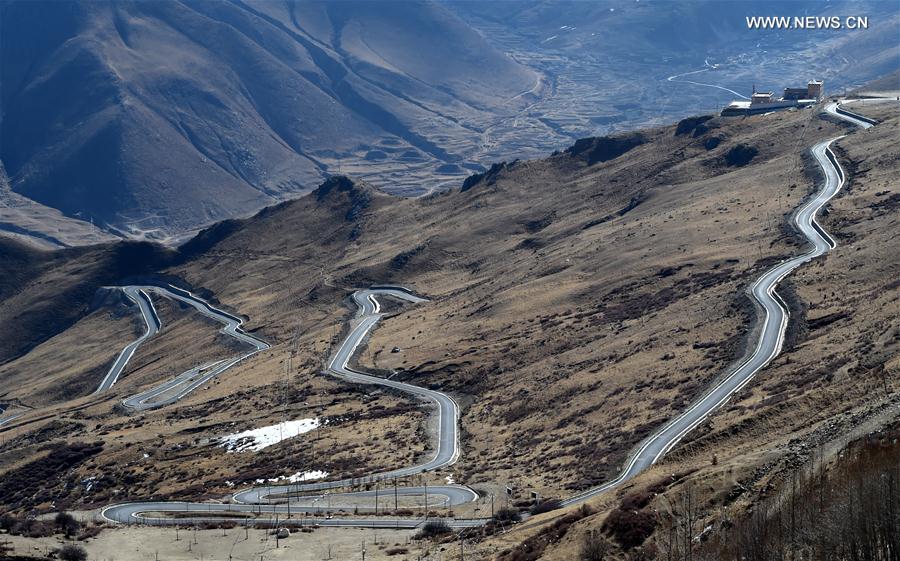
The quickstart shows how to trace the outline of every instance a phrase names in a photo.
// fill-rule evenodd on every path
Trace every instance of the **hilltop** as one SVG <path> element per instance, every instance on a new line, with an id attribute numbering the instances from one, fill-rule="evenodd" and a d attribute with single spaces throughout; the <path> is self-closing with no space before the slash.
<path id="1" fill-rule="evenodd" d="M 900 57 L 896 36 L 898 17 L 889 2 L 796 0 L 784 9 L 793 14 L 868 13 L 873 28 L 845 35 L 822 30 L 801 33 L 755 32 L 748 42 L 744 17 L 753 3 L 702 0 L 662 10 L 653 2 L 618 0 L 600 3 L 512 0 L 500 3 L 440 1 L 374 3 L 363 1 L 163 1 L 117 2 L 10 0 L 0 6 L 0 211 L 0 230 L 25 236 L 43 245 L 85 245 L 120 237 L 157 240 L 175 246 L 214 222 L 253 215 L 259 209 L 310 191 L 330 175 L 350 174 L 394 194 L 415 195 L 448 189 L 500 159 L 535 159 L 584 137 L 658 125 L 719 107 L 762 80 L 771 89 L 824 77 L 828 92 L 842 91 L 896 68 Z"/>

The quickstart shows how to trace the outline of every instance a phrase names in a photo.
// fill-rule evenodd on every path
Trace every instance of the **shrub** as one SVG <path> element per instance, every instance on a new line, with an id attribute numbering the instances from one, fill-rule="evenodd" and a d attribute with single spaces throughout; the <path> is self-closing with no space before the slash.
<path id="1" fill-rule="evenodd" d="M 580 548 L 580 561 L 603 561 L 609 552 L 610 545 L 600 534 L 600 532 L 590 531 L 583 536 Z"/>
<path id="2" fill-rule="evenodd" d="M 727 165 L 740 167 L 749 163 L 758 153 L 758 151 L 755 147 L 743 144 L 738 144 L 730 149 L 726 154 L 725 158 Z"/>
<path id="3" fill-rule="evenodd" d="M 95 537 L 100 534 L 104 527 L 100 525 L 93 525 L 89 526 L 85 525 L 81 530 L 78 535 L 78 541 L 84 541 Z"/>
<path id="4" fill-rule="evenodd" d="M 536 504 L 530 509 L 530 514 L 535 515 L 540 514 L 548 512 L 559 509 L 561 506 L 561 499 L 550 498 L 552 499 L 546 499 Z"/>
<path id="5" fill-rule="evenodd" d="M 521 520 L 521 516 L 518 510 L 511 508 L 504 508 L 496 512 L 493 518 L 493 520 L 500 522 L 517 522 Z"/>
<path id="6" fill-rule="evenodd" d="M 66 544 L 57 553 L 57 557 L 62 561 L 87 561 L 87 553 L 85 549 L 79 546 L 72 544 Z"/>
<path id="7" fill-rule="evenodd" d="M 722 138 L 715 136 L 711 136 L 704 141 L 704 148 L 707 150 L 713 150 L 722 142 Z"/>
<path id="8" fill-rule="evenodd" d="M 451 530 L 446 520 L 442 519 L 438 519 L 436 520 L 430 520 L 425 523 L 419 532 L 416 537 L 420 539 L 425 538 L 430 538 L 443 535 L 450 533 Z"/>
<path id="9" fill-rule="evenodd" d="M 642 510 L 625 509 L 620 507 L 610 513 L 603 526 L 626 551 L 641 545 L 654 532 L 656 525 L 656 520 L 652 513 Z"/>
<path id="10" fill-rule="evenodd" d="M 70 514 L 65 512 L 59 512 L 53 519 L 57 529 L 63 532 L 66 538 L 70 538 L 80 530 L 80 523 Z"/>
<path id="11" fill-rule="evenodd" d="M 55 444 L 49 447 L 50 452 L 46 457 L 35 460 L 7 472 L 0 480 L 0 504 L 4 504 L 11 508 L 59 500 L 59 496 L 56 487 L 66 473 L 103 449 L 102 443 L 89 443 Z"/>
<path id="12" fill-rule="evenodd" d="M 686 118 L 678 122 L 675 133 L 675 136 L 685 135 L 691 133 L 696 137 L 709 129 L 703 124 L 714 117 L 710 115 L 687 117 Z"/>
<path id="13" fill-rule="evenodd" d="M 540 559 L 548 545 L 558 543 L 566 536 L 569 530 L 575 523 L 592 514 L 592 509 L 586 505 L 582 505 L 582 507 L 557 519 L 550 525 L 518 545 L 514 549 L 505 551 L 498 557 L 498 561 L 536 561 Z"/>
<path id="14" fill-rule="evenodd" d="M 54 534 L 56 529 L 53 523 L 48 520 L 37 520 L 33 518 L 16 518 L 10 517 L 10 519 L 3 521 L 4 526 L 9 524 L 8 532 L 13 535 L 19 535 L 33 538 L 48 537 Z"/>

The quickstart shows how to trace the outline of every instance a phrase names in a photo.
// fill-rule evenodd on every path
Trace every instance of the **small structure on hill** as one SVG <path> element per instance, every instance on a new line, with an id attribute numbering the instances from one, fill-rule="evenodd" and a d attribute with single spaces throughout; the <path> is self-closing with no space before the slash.
<path id="1" fill-rule="evenodd" d="M 758 92 L 754 86 L 750 100 L 735 100 L 725 107 L 721 113 L 721 116 L 744 115 L 768 112 L 776 110 L 811 106 L 823 99 L 824 95 L 824 82 L 820 80 L 810 80 L 805 88 L 788 87 L 784 89 L 784 95 L 780 98 L 776 98 L 774 92 Z"/>

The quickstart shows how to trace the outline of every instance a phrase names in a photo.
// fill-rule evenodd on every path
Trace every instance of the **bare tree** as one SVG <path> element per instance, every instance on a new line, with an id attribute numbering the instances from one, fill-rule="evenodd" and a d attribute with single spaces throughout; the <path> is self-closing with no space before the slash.
<path id="1" fill-rule="evenodd" d="M 610 550 L 610 544 L 604 539 L 599 531 L 592 530 L 583 535 L 580 551 L 580 557 L 581 561 L 605 561 Z"/>

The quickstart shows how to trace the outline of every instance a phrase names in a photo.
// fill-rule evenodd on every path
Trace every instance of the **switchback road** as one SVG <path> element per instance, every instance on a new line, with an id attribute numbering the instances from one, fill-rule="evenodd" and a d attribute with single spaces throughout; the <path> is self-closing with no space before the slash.
<path id="1" fill-rule="evenodd" d="M 723 376 L 685 411 L 674 418 L 640 444 L 617 477 L 611 481 L 566 499 L 562 506 L 579 504 L 621 484 L 655 463 L 744 386 L 781 351 L 790 313 L 776 290 L 778 284 L 795 269 L 836 247 L 836 243 L 816 221 L 816 215 L 840 190 L 845 180 L 844 173 L 831 149 L 832 144 L 842 136 L 816 143 L 810 150 L 823 172 L 825 180 L 820 189 L 793 214 L 791 221 L 812 245 L 807 252 L 779 263 L 754 282 L 749 291 L 760 309 L 757 340 L 749 358 Z M 383 385 L 432 401 L 437 406 L 439 423 L 437 449 L 433 458 L 425 463 L 360 479 L 253 488 L 234 495 L 235 504 L 154 502 L 117 505 L 104 509 L 102 516 L 111 521 L 165 524 L 217 521 L 216 516 L 235 512 L 285 514 L 293 507 L 293 512 L 309 512 L 297 509 L 313 508 L 284 503 L 302 500 L 297 495 L 367 482 L 372 483 L 450 465 L 457 459 L 459 452 L 457 428 L 458 408 L 452 398 L 443 393 L 360 373 L 349 367 L 349 362 L 356 350 L 381 317 L 377 295 L 387 295 L 414 303 L 423 300 L 397 287 L 374 288 L 355 292 L 353 298 L 360 310 L 348 334 L 328 363 L 327 373 L 352 382 Z M 396 528 L 417 527 L 423 519 L 372 518 L 316 519 L 319 524 L 350 526 Z M 449 505 L 461 504 L 477 497 L 467 487 L 452 485 L 427 488 L 428 496 L 444 497 Z M 867 129 L 873 123 L 830 103 L 825 111 Z M 478 520 L 450 520 L 451 526 L 462 527 L 483 523 Z M 189 512 L 198 512 L 197 517 L 175 519 L 158 513 L 180 513 L 182 517 Z M 413 495 L 426 492 L 424 488 L 410 487 L 403 491 Z M 332 500 L 346 500 L 350 495 L 332 494 Z"/>
<path id="2" fill-rule="evenodd" d="M 776 290 L 777 286 L 787 275 L 800 266 L 836 247 L 836 243 L 816 221 L 816 214 L 840 191 L 846 177 L 830 146 L 841 136 L 817 143 L 810 149 L 826 178 L 820 190 L 794 213 L 791 221 L 813 246 L 806 253 L 784 261 L 763 274 L 750 288 L 750 293 L 762 312 L 762 321 L 759 326 L 757 341 L 751 356 L 714 385 L 685 411 L 667 423 L 642 443 L 633 454 L 618 477 L 602 485 L 571 497 L 562 503 L 567 506 L 585 501 L 621 484 L 655 463 L 689 433 L 726 402 L 781 352 L 790 312 Z M 825 108 L 826 112 L 866 129 L 874 125 L 870 120 L 842 109 L 838 103 L 829 103 Z"/>
<path id="3" fill-rule="evenodd" d="M 252 348 L 236 356 L 205 365 L 193 368 L 151 389 L 124 399 L 123 404 L 131 409 L 142 410 L 164 406 L 177 401 L 215 377 L 242 361 L 268 348 L 269 344 L 241 330 L 243 320 L 219 309 L 188 291 L 171 286 L 166 287 L 151 285 L 144 286 L 127 286 L 123 289 L 129 297 L 141 304 L 141 311 L 148 326 L 146 334 L 125 348 L 113 368 L 120 362 L 127 352 L 133 353 L 137 346 L 158 330 L 161 323 L 147 293 L 152 292 L 182 302 L 192 307 L 199 313 L 224 324 L 220 332 Z M 127 361 L 127 357 L 110 383 L 112 385 Z M 155 329 L 149 328 L 153 324 L 157 325 Z M 106 379 L 113 375 L 112 369 Z M 137 300 L 140 295 L 144 299 Z"/>
<path id="4" fill-rule="evenodd" d="M 171 524 L 178 521 L 158 513 L 207 512 L 206 522 L 217 514 L 239 513 L 280 515 L 323 512 L 323 506 L 305 506 L 297 503 L 310 500 L 309 494 L 361 485 L 373 485 L 449 466 L 459 458 L 459 442 L 458 427 L 459 407 L 453 399 L 444 393 L 362 373 L 349 367 L 350 360 L 383 315 L 378 297 L 387 296 L 414 304 L 426 301 L 401 287 L 381 286 L 355 292 L 352 297 L 358 309 L 349 332 L 327 363 L 326 373 L 349 382 L 382 386 L 412 395 L 429 402 L 435 407 L 437 422 L 433 456 L 424 463 L 364 477 L 331 481 L 257 487 L 236 493 L 233 498 L 235 504 L 152 502 L 115 505 L 103 510 L 102 516 L 111 521 L 125 523 Z M 403 497 L 422 497 L 425 504 L 452 506 L 472 502 L 479 496 L 469 488 L 459 485 L 439 485 L 424 487 L 403 487 L 396 490 Z M 367 517 L 355 519 L 341 518 L 316 520 L 319 525 L 397 528 L 414 528 L 424 523 L 422 518 L 408 519 Z M 332 493 L 328 500 L 336 511 L 342 502 L 353 498 L 374 496 L 377 490 L 352 493 Z M 478 523 L 471 520 L 453 520 L 450 526 L 465 527 Z M 202 522 L 204 517 L 190 517 L 190 522 Z M 303 519 L 299 518 L 290 523 L 301 524 Z"/>
<path id="5" fill-rule="evenodd" d="M 137 287 L 127 286 L 122 289 L 127 298 L 138 305 L 146 327 L 145 333 L 141 337 L 130 343 L 121 351 L 116 360 L 94 393 L 106 391 L 114 385 L 139 346 L 145 341 L 157 333 L 161 327 L 160 321 L 150 298 L 147 293 Z"/>

